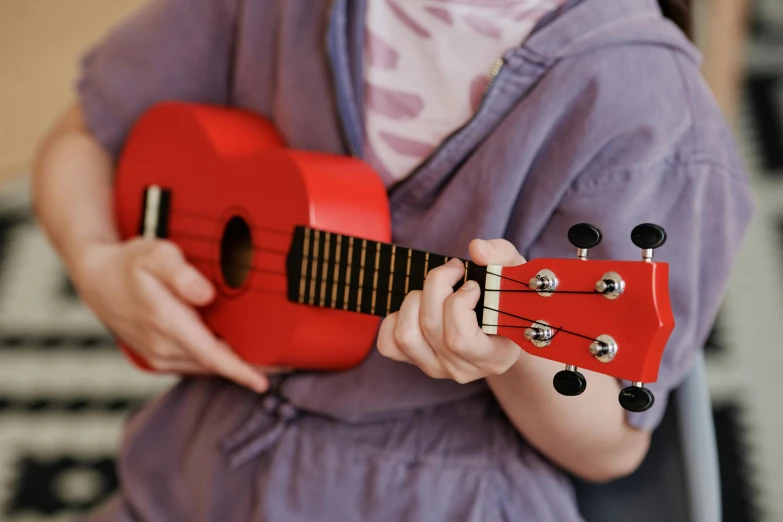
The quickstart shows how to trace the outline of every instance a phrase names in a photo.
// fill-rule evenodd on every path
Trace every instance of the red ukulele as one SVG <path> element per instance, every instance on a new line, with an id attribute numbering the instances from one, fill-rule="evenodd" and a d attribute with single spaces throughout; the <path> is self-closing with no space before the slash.
<path id="1" fill-rule="evenodd" d="M 427 271 L 445 263 L 448 257 L 391 244 L 390 216 L 386 188 L 367 164 L 353 158 L 287 149 L 274 127 L 260 116 L 237 110 L 180 103 L 163 103 L 144 114 L 131 133 L 118 168 L 115 190 L 116 215 L 122 237 L 166 238 L 179 246 L 190 261 L 218 287 L 218 297 L 200 312 L 206 324 L 251 364 L 326 370 L 345 369 L 360 363 L 372 348 L 381 317 L 399 309 L 407 292 L 422 288 Z M 618 397 L 624 409 L 642 412 L 653 405 L 653 395 L 642 383 L 656 381 L 661 357 L 674 325 L 668 294 L 668 264 L 652 262 L 652 251 L 665 242 L 665 231 L 654 224 L 636 226 L 631 238 L 642 250 L 642 261 L 587 261 L 588 250 L 601 242 L 600 231 L 590 224 L 576 224 L 567 236 L 577 250 L 577 259 L 535 259 L 517 267 L 478 266 L 466 259 L 466 277 L 478 281 L 483 293 L 475 312 L 484 332 L 508 337 L 529 353 L 566 364 L 554 379 L 554 387 L 565 396 L 582 394 L 587 382 L 577 368 L 584 368 L 633 382 Z M 128 347 L 120 345 L 139 367 L 150 369 Z"/>

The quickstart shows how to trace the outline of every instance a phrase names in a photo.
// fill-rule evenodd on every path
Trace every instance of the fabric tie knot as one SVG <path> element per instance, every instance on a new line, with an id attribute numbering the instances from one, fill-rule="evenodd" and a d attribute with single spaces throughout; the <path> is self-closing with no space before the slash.
<path id="1" fill-rule="evenodd" d="M 228 454 L 229 462 L 232 468 L 237 468 L 258 457 L 269 449 L 279 441 L 288 425 L 299 416 L 300 412 L 297 408 L 277 395 L 271 393 L 264 396 L 260 404 L 261 408 L 255 408 L 237 431 L 224 442 L 223 447 Z"/>

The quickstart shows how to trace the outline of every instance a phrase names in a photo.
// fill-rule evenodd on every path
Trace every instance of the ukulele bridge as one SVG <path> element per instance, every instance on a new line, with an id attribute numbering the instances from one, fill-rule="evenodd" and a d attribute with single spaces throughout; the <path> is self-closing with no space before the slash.
<path id="1" fill-rule="evenodd" d="M 157 185 L 151 185 L 144 190 L 144 196 L 142 202 L 142 210 L 138 233 L 143 237 L 149 239 L 168 237 L 168 220 L 170 212 L 170 207 L 171 195 L 170 190 L 165 189 Z"/>

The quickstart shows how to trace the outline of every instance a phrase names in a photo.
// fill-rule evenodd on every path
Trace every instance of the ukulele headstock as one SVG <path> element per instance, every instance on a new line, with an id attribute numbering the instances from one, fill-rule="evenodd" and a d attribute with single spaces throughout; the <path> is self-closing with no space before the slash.
<path id="1" fill-rule="evenodd" d="M 560 394 L 572 396 L 581 394 L 586 387 L 586 379 L 577 369 L 583 368 L 633 382 L 619 396 L 619 403 L 628 411 L 645 411 L 652 406 L 655 397 L 642 383 L 656 381 L 663 351 L 674 327 L 668 288 L 668 264 L 652 262 L 654 250 L 665 243 L 666 232 L 655 224 L 642 224 L 633 229 L 631 239 L 642 252 L 641 261 L 588 260 L 589 250 L 601 243 L 601 232 L 593 225 L 582 223 L 572 227 L 568 234 L 569 241 L 577 248 L 577 259 L 537 259 L 515 267 L 489 266 L 487 270 L 482 329 L 488 334 L 497 334 L 509 338 L 531 354 L 563 363 L 566 367 L 554 376 L 553 385 Z"/>

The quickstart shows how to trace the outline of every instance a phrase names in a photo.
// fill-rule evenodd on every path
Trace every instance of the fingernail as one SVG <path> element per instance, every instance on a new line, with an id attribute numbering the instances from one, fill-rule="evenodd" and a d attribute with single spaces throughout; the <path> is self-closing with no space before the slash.
<path id="1" fill-rule="evenodd" d="M 461 288 L 461 290 L 470 291 L 474 290 L 478 288 L 478 286 L 476 282 L 472 280 L 467 280 L 469 281 L 465 282 Z"/>
<path id="2" fill-rule="evenodd" d="M 457 267 L 458 266 L 463 266 L 463 262 L 459 259 L 457 258 L 453 258 L 449 260 L 447 264 L 451 266 Z"/>

